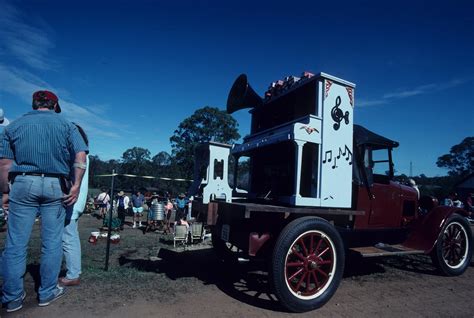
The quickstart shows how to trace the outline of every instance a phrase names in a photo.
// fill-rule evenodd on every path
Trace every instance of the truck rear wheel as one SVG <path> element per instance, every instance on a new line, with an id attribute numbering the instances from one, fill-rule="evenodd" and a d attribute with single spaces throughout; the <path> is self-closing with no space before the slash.
<path id="1" fill-rule="evenodd" d="M 472 255 L 472 235 L 470 226 L 467 220 L 459 214 L 453 214 L 446 222 L 431 253 L 431 257 L 434 265 L 445 275 L 450 276 L 455 276 L 460 275 L 468 268 Z"/>
<path id="2" fill-rule="evenodd" d="M 295 220 L 287 225 L 280 234 L 275 245 L 272 259 L 271 278 L 276 295 L 284 307 L 294 312 L 303 312 L 319 308 L 327 302 L 334 294 L 339 284 L 343 274 L 345 253 L 341 237 L 335 228 L 330 223 L 323 219 L 315 217 L 304 217 Z"/>

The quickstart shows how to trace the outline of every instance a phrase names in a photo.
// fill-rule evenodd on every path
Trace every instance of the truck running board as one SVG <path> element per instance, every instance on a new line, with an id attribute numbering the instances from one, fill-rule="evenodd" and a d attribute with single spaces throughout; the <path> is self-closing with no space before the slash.
<path id="1" fill-rule="evenodd" d="M 418 250 L 406 247 L 400 244 L 394 245 L 379 243 L 373 246 L 350 248 L 350 250 L 360 254 L 363 257 L 368 257 L 391 256 L 404 255 L 415 254 L 422 254 L 425 252 L 422 250 Z"/>

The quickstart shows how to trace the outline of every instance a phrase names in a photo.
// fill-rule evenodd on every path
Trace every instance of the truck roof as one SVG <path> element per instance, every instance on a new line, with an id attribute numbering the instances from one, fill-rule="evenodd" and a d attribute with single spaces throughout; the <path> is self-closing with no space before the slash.
<path id="1" fill-rule="evenodd" d="M 354 124 L 354 141 L 357 146 L 364 145 L 371 145 L 374 149 L 389 148 L 395 148 L 399 146 L 398 142 L 384 137 L 373 132 L 359 125 Z"/>

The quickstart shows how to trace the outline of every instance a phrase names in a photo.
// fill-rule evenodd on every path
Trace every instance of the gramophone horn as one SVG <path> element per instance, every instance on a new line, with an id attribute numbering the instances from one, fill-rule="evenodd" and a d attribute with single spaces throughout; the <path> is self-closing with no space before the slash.
<path id="1" fill-rule="evenodd" d="M 260 106 L 263 104 L 263 100 L 252 88 L 248 82 L 246 74 L 241 74 L 235 81 L 229 93 L 227 103 L 227 112 L 230 114 L 238 110 L 245 108 L 252 108 Z"/>

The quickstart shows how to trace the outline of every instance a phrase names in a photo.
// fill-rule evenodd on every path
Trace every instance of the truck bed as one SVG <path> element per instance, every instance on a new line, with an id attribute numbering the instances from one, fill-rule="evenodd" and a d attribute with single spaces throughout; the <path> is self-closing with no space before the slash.
<path id="1" fill-rule="evenodd" d="M 283 213 L 288 215 L 293 214 L 302 214 L 326 217 L 329 216 L 344 216 L 351 217 L 357 215 L 364 215 L 366 211 L 362 211 L 347 209 L 322 208 L 318 207 L 297 207 L 285 206 L 248 202 L 234 202 L 230 203 L 213 201 L 207 205 L 200 202 L 193 202 L 193 209 L 204 212 L 205 210 L 207 213 L 207 219 L 209 225 L 215 224 L 217 214 L 225 214 L 234 216 L 240 218 L 249 219 L 253 213 Z"/>

